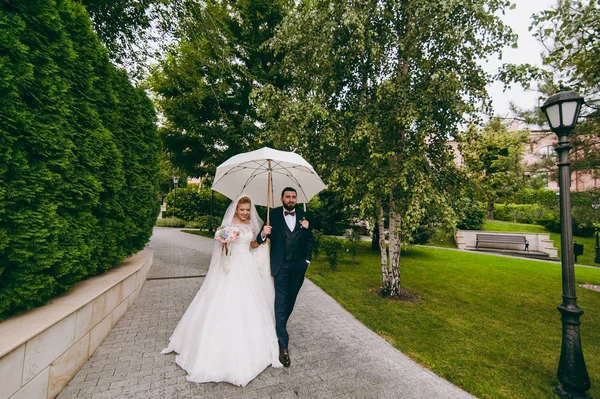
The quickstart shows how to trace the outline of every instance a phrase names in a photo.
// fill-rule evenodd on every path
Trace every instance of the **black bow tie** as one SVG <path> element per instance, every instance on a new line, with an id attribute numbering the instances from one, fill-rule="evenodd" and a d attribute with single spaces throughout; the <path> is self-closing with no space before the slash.
<path id="1" fill-rule="evenodd" d="M 289 211 L 284 211 L 284 216 L 289 216 L 287 215 L 295 216 L 295 211 L 287 212 Z"/>

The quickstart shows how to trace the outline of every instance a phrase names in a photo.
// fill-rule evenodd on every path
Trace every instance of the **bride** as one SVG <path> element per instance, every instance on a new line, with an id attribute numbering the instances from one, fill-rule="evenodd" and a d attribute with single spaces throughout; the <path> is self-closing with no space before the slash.
<path id="1" fill-rule="evenodd" d="M 198 383 L 224 381 L 236 385 L 245 386 L 268 366 L 283 367 L 278 359 L 279 351 L 275 329 L 274 308 L 274 288 L 270 270 L 268 246 L 259 246 L 254 239 L 263 225 L 249 196 L 241 195 L 233 201 L 224 215 L 222 226 L 231 225 L 240 231 L 239 239 L 228 245 L 228 255 L 219 240 L 215 243 L 208 273 L 200 289 L 184 314 L 169 340 L 168 346 L 161 353 L 177 352 L 176 363 L 188 373 L 187 380 Z"/>

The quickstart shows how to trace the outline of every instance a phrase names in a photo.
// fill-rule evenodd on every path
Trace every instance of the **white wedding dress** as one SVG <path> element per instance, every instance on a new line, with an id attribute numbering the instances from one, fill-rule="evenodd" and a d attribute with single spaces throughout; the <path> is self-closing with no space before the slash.
<path id="1" fill-rule="evenodd" d="M 268 366 L 283 367 L 278 359 L 279 351 L 275 329 L 274 308 L 274 289 L 269 264 L 260 261 L 261 251 L 252 250 L 249 243 L 256 237 L 251 225 L 234 225 L 241 233 L 239 239 L 229 245 L 230 256 L 221 255 L 217 266 L 211 261 L 211 268 L 203 284 L 181 319 L 169 341 L 169 345 L 161 353 L 177 352 L 176 363 L 188 373 L 187 380 L 198 383 L 224 381 L 236 385 L 245 386 Z"/>

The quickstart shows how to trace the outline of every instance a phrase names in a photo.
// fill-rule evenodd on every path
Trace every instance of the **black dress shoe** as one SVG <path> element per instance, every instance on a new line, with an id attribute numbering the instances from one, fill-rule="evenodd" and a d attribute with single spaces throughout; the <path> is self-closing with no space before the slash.
<path id="1" fill-rule="evenodd" d="M 290 366 L 291 362 L 289 355 L 288 349 L 287 348 L 283 348 L 281 349 L 280 350 L 279 356 L 279 360 L 283 365 L 286 368 Z"/>

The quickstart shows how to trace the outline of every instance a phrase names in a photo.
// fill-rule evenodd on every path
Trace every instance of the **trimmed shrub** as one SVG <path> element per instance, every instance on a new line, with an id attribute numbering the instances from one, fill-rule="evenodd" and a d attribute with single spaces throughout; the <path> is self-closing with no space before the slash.
<path id="1" fill-rule="evenodd" d="M 558 199 L 555 191 L 547 189 L 539 189 L 535 190 L 531 189 L 524 189 L 515 195 L 514 202 L 518 204 L 533 204 L 542 205 L 546 207 L 553 207 L 558 205 Z"/>
<path id="2" fill-rule="evenodd" d="M 83 6 L 70 0 L 9 1 L 0 8 L 3 27 L 0 37 L 0 51 L 3 55 L 0 103 L 0 320 L 19 312 L 41 305 L 86 277 L 104 272 L 146 245 L 159 210 L 157 195 L 158 158 L 160 147 L 155 124 L 156 118 L 153 106 L 143 90 L 132 86 L 125 72 L 114 67 L 92 29 L 89 17 Z"/>
<path id="3" fill-rule="evenodd" d="M 210 232 L 215 232 L 220 225 L 221 219 L 220 217 L 206 215 L 200 217 L 196 219 L 196 223 L 198 224 L 198 228 L 205 230 L 207 230 Z"/>
<path id="4" fill-rule="evenodd" d="M 517 223 L 535 224 L 540 220 L 546 217 L 547 213 L 552 212 L 547 208 L 537 204 L 495 204 L 494 209 L 494 219 L 499 220 Z"/>
<path id="5" fill-rule="evenodd" d="M 172 227 L 177 228 L 190 227 L 188 226 L 187 226 L 185 221 L 176 217 L 165 217 L 167 218 L 157 219 L 156 222 L 156 226 L 159 227 Z"/>

